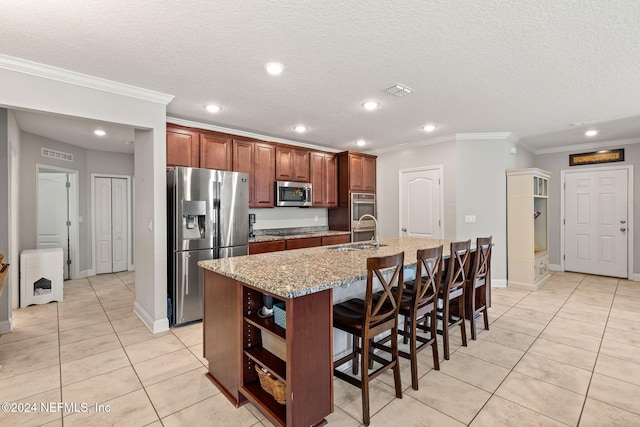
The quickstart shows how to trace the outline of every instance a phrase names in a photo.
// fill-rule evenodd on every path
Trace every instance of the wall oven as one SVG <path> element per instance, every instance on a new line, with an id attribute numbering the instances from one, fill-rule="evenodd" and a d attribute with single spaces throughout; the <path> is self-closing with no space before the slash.
<path id="1" fill-rule="evenodd" d="M 310 183 L 293 182 L 283 181 L 277 181 L 276 184 L 275 194 L 276 198 L 276 206 L 283 207 L 307 207 L 312 205 L 312 184 Z"/>
<path id="2" fill-rule="evenodd" d="M 358 228 L 358 222 L 359 218 L 366 214 L 374 216 L 376 215 L 376 199 L 375 194 L 361 193 L 351 193 L 350 203 L 351 221 L 351 232 L 352 242 L 365 241 L 375 238 L 376 232 L 376 226 L 374 220 L 368 217 L 362 220 Z"/>

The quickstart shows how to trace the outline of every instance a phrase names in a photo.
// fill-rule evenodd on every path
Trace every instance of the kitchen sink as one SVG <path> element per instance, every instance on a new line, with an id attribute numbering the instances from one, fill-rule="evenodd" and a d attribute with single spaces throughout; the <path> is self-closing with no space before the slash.
<path id="1" fill-rule="evenodd" d="M 332 247 L 328 248 L 329 250 L 340 251 L 358 251 L 368 249 L 373 249 L 377 247 L 383 247 L 388 245 L 382 244 L 377 246 L 373 243 L 363 242 L 365 243 L 354 243 L 337 246 Z"/>

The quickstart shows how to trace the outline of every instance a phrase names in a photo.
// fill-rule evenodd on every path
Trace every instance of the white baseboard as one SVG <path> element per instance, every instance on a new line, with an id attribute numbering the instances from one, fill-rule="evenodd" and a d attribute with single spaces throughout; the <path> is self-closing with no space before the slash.
<path id="1" fill-rule="evenodd" d="M 169 330 L 169 325 L 168 318 L 164 317 L 164 319 L 154 320 L 152 316 L 148 314 L 140 304 L 135 300 L 134 307 L 134 312 L 153 334 L 164 332 Z"/>
<path id="2" fill-rule="evenodd" d="M 557 264 L 549 264 L 548 267 L 550 271 L 563 271 L 561 265 Z"/>
<path id="3" fill-rule="evenodd" d="M 491 287 L 500 288 L 506 288 L 507 286 L 507 280 L 505 279 L 491 279 Z"/>
<path id="4" fill-rule="evenodd" d="M 12 332 L 13 328 L 12 329 L 12 324 L 11 320 L 0 321 L 0 334 L 4 334 Z"/>
<path id="5" fill-rule="evenodd" d="M 640 282 L 640 274 L 634 273 L 632 276 L 631 280 L 634 281 Z"/>
<path id="6" fill-rule="evenodd" d="M 135 271 L 135 266 L 134 264 L 130 264 L 128 268 L 128 271 Z"/>

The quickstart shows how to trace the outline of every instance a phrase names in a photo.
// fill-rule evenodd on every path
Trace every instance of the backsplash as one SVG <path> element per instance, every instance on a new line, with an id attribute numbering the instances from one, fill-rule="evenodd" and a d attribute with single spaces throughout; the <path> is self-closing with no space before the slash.
<path id="1" fill-rule="evenodd" d="M 328 226 L 328 210 L 325 208 L 303 208 L 281 207 L 280 208 L 264 209 L 249 209 L 249 213 L 256 215 L 256 221 L 254 225 L 254 231 L 257 235 L 259 230 L 272 229 L 299 228 L 308 227 L 315 229 L 323 226 L 325 230 Z"/>

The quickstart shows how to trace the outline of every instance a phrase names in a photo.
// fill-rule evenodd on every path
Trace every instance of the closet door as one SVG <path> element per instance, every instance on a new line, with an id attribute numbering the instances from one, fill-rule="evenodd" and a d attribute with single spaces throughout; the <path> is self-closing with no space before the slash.
<path id="1" fill-rule="evenodd" d="M 123 178 L 112 178 L 111 187 L 111 200 L 112 210 L 111 222 L 112 234 L 112 272 L 128 271 L 128 215 L 128 208 L 127 180 Z"/>
<path id="2" fill-rule="evenodd" d="M 112 178 L 107 178 L 95 177 L 95 213 L 96 223 L 95 227 L 96 251 L 96 274 L 109 273 L 113 272 L 112 259 L 113 246 L 112 243 L 112 227 L 111 223 L 112 201 Z"/>

